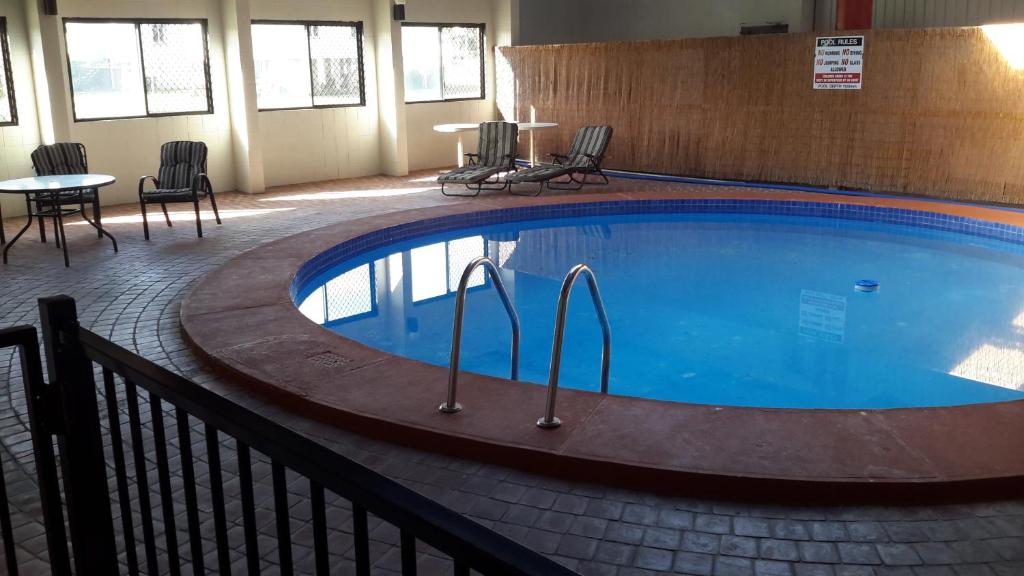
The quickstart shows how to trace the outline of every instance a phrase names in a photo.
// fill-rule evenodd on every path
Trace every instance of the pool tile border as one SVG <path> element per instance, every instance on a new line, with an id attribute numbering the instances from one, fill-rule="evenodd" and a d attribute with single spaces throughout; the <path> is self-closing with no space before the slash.
<path id="1" fill-rule="evenodd" d="M 907 224 L 1024 244 L 1024 215 L 973 206 L 941 205 L 919 201 L 687 186 L 679 190 L 641 191 L 535 199 L 490 197 L 348 221 L 270 243 L 239 256 L 200 281 L 182 303 L 181 320 L 185 341 L 217 370 L 290 409 L 363 434 L 407 445 L 579 480 L 595 480 L 655 491 L 748 498 L 896 501 L 987 496 L 1018 490 L 1024 477 L 1024 401 L 937 408 L 874 410 L 817 410 L 722 407 L 665 402 L 560 389 L 558 411 L 564 425 L 555 431 L 541 431 L 533 425 L 545 402 L 546 388 L 468 373 L 463 376 L 459 400 L 468 408 L 455 416 L 440 415 L 436 408 L 446 389 L 447 369 L 383 353 L 323 329 L 302 316 L 292 301 L 293 290 L 323 267 L 388 243 L 448 229 L 569 214 L 596 215 L 612 210 L 675 211 L 810 215 Z M 260 275 L 250 272 L 285 261 L 295 269 Z M 326 353 L 341 360 L 334 368 L 308 360 Z M 239 291 L 239 278 L 245 278 L 245 290 Z"/>
<path id="2" fill-rule="evenodd" d="M 379 229 L 350 239 L 314 256 L 300 268 L 290 288 L 290 295 L 295 298 L 306 284 L 330 268 L 358 255 L 395 243 L 427 235 L 472 227 L 549 218 L 614 215 L 685 213 L 804 216 L 905 225 L 937 231 L 952 232 L 1024 245 L 1024 227 L 944 213 L 883 206 L 813 201 L 752 199 L 685 198 L 681 199 L 628 200 L 603 201 L 503 208 L 423 219 Z"/>

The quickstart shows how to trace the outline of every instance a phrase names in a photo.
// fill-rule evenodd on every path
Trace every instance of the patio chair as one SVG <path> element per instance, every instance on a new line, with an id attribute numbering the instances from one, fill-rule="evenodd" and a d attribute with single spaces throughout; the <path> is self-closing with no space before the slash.
<path id="1" fill-rule="evenodd" d="M 209 197 L 217 225 L 221 223 L 213 189 L 207 174 L 207 146 L 204 142 L 175 141 L 163 144 L 160 153 L 160 165 L 157 177 L 145 176 L 139 179 L 139 198 L 143 219 L 145 240 L 150 240 L 147 211 L 147 204 L 160 204 L 168 227 L 173 226 L 165 205 L 171 203 L 191 203 L 194 207 L 198 237 L 203 237 L 203 233 L 199 205 L 200 200 Z M 144 190 L 144 185 L 147 180 L 152 180 L 155 190 Z"/>
<path id="2" fill-rule="evenodd" d="M 536 196 L 544 192 L 545 185 L 551 190 L 578 190 L 586 183 L 606 185 L 610 182 L 601 169 L 603 158 L 613 132 L 611 126 L 587 126 L 579 128 L 567 154 L 552 154 L 554 164 L 533 166 L 506 176 L 510 194 Z M 539 187 L 535 193 L 514 191 L 514 185 L 522 183 L 538 183 Z M 587 176 L 592 174 L 602 177 L 603 182 L 587 182 Z M 561 184 L 551 182 L 556 178 L 568 176 L 570 181 Z"/>
<path id="3" fill-rule="evenodd" d="M 477 196 L 481 190 L 502 190 L 508 185 L 504 182 L 498 182 L 497 175 L 502 172 L 510 172 L 516 169 L 515 163 L 518 140 L 518 124 L 497 121 L 497 122 L 482 122 L 479 127 L 479 138 L 478 153 L 465 154 L 470 164 L 452 170 L 440 176 L 437 181 L 441 183 L 441 192 L 447 196 Z M 451 193 L 445 191 L 445 184 L 461 184 L 473 192 L 469 194 Z"/>
<path id="4" fill-rule="evenodd" d="M 48 145 L 39 145 L 30 156 L 36 176 L 44 176 L 88 173 L 88 164 L 85 146 L 80 143 L 57 143 Z M 78 205 L 84 217 L 85 213 L 85 204 L 91 204 L 94 222 L 99 226 L 101 218 L 101 211 L 98 192 L 95 188 L 59 194 L 59 201 L 54 201 L 53 197 L 33 198 L 38 212 L 59 203 L 61 207 L 71 205 Z M 41 241 L 46 243 L 46 233 L 44 223 L 44 217 L 40 216 L 38 220 Z M 55 232 L 56 241 L 59 245 L 60 239 Z M 102 238 L 102 232 L 97 230 L 98 237 Z"/>

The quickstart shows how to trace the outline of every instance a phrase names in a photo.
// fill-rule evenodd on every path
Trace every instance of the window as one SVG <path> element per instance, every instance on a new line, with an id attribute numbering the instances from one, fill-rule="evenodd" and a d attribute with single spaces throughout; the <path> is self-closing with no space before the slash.
<path id="1" fill-rule="evenodd" d="M 402 30 L 403 57 L 405 73 L 405 102 L 421 102 L 478 99 L 484 98 L 484 24 L 428 24 L 404 23 Z"/>
<path id="2" fill-rule="evenodd" d="M 13 78 L 10 61 L 10 56 L 5 18 L 0 17 L 0 49 L 2 53 L 0 57 L 0 126 L 17 125 L 17 111 L 14 92 Z"/>
<path id="3" fill-rule="evenodd" d="M 252 31 L 258 109 L 263 110 L 312 108 L 365 105 L 364 77 L 362 55 L 362 23 L 315 22 L 311 23 L 287 22 L 253 22 Z"/>
<path id="4" fill-rule="evenodd" d="M 65 19 L 65 33 L 75 121 L 204 113 L 213 113 L 208 57 L 207 24 L 205 20 L 105 20 Z"/>

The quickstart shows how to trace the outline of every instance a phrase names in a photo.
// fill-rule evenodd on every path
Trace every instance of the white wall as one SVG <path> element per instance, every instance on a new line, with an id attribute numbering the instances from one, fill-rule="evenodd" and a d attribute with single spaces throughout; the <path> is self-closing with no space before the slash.
<path id="1" fill-rule="evenodd" d="M 252 19 L 348 21 L 363 21 L 363 52 L 366 106 L 286 111 L 265 111 L 259 113 L 259 136 L 262 146 L 266 186 L 373 175 L 380 173 L 376 69 L 372 4 L 370 0 L 304 0 L 284 2 L 280 0 L 253 0 Z"/>
<path id="2" fill-rule="evenodd" d="M 24 11 L 24 3 L 11 0 L 0 2 L 0 16 L 6 16 L 19 125 L 0 128 L 0 180 L 33 175 L 30 154 L 33 149 L 38 146 L 40 139 L 30 56 L 29 44 Z M 20 196 L 0 195 L 0 202 L 5 215 L 16 215 L 24 212 L 24 199 Z"/>
<path id="3" fill-rule="evenodd" d="M 137 183 L 140 176 L 156 174 L 159 166 L 159 150 L 162 143 L 174 140 L 194 140 L 206 142 L 209 148 L 208 171 L 215 190 L 235 190 L 235 182 L 225 68 L 220 3 L 216 0 L 176 0 L 169 2 L 126 0 L 60 0 L 60 17 L 201 18 L 208 20 L 209 44 L 214 113 L 153 118 L 75 122 L 71 125 L 70 140 L 83 143 L 87 149 L 90 171 L 113 174 L 117 179 L 117 183 L 100 191 L 104 205 L 137 201 Z M 65 83 L 71 86 L 65 69 Z"/>
<path id="4" fill-rule="evenodd" d="M 485 99 L 443 103 L 418 103 L 406 104 L 406 113 L 409 165 L 410 170 L 451 166 L 455 164 L 457 136 L 450 134 L 443 134 L 432 131 L 433 125 L 445 123 L 477 123 L 496 119 L 493 74 L 494 67 L 493 48 L 496 34 L 495 17 L 495 4 L 485 0 L 414 0 L 407 4 L 406 22 L 452 23 L 485 23 L 485 45 L 486 73 Z M 476 151 L 476 133 L 470 132 L 466 138 L 466 152 Z"/>
<path id="5" fill-rule="evenodd" d="M 814 0 L 519 0 L 518 44 L 545 44 L 662 39 L 686 37 L 738 36 L 741 25 L 760 25 L 772 23 L 787 23 L 791 32 L 809 31 L 813 28 Z"/>
<path id="6" fill-rule="evenodd" d="M 257 164 L 264 170 L 259 180 L 269 186 L 378 174 L 382 171 L 381 146 L 387 136 L 380 120 L 378 74 L 391 72 L 378 70 L 374 35 L 391 28 L 374 21 L 391 0 L 87 0 L 59 0 L 60 16 L 33 20 L 25 12 L 27 6 L 35 7 L 35 0 L 0 0 L 0 15 L 7 16 L 20 126 L 0 129 L 0 179 L 32 175 L 30 153 L 41 142 L 54 139 L 83 142 L 88 150 L 91 171 L 113 174 L 119 182 L 102 190 L 103 204 L 136 203 L 138 177 L 158 171 L 160 145 L 168 140 L 204 140 L 210 147 L 209 172 L 216 190 L 235 190 L 250 174 L 235 161 L 239 151 L 259 149 Z M 208 22 L 214 113 L 151 118 L 73 122 L 62 20 L 75 17 L 114 18 L 203 18 Z M 244 3 L 237 14 L 250 14 L 252 19 L 362 21 L 366 106 L 327 109 L 261 112 L 232 119 L 243 99 L 229 96 L 229 90 L 251 92 L 250 86 L 229 78 L 227 66 L 226 8 L 231 2 Z M 449 103 L 397 104 L 408 119 L 408 129 L 400 140 L 404 160 L 406 142 L 410 169 L 452 166 L 455 161 L 455 136 L 432 132 L 433 124 L 452 122 L 478 122 L 495 119 L 493 46 L 495 36 L 507 45 L 511 38 L 513 0 L 417 0 L 408 6 L 408 21 L 447 23 L 483 23 L 486 28 L 486 99 Z M 6 217 L 24 213 L 20 197 L 2 197 Z M 401 65 L 396 61 L 395 80 L 402 82 Z M 36 88 L 52 98 L 35 98 Z M 496 14 L 500 15 L 502 30 L 496 30 Z M 467 151 L 475 150 L 475 138 L 471 138 Z M 44 46 L 32 56 L 31 46 Z"/>
<path id="7" fill-rule="evenodd" d="M 1024 0 L 874 0 L 873 27 L 880 28 L 940 27 L 947 26 L 971 26 L 1010 21 L 1024 21 Z"/>

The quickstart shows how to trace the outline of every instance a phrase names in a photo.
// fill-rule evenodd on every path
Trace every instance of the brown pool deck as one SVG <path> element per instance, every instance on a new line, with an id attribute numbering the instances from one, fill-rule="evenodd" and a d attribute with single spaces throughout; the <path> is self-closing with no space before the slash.
<path id="1" fill-rule="evenodd" d="M 745 498 L 908 499 L 1002 493 L 1020 489 L 1024 476 L 1024 401 L 954 407 L 877 410 L 758 409 L 673 403 L 566 389 L 559 390 L 557 413 L 564 425 L 546 431 L 534 426 L 545 405 L 546 387 L 466 373 L 460 381 L 459 400 L 466 410 L 450 416 L 436 411 L 446 394 L 447 370 L 372 349 L 323 329 L 301 315 L 290 299 L 289 286 L 297 270 L 310 258 L 347 240 L 384 227 L 434 217 L 518 206 L 634 199 L 691 198 L 775 199 L 884 206 L 950 214 L 1024 226 L 1024 214 L 1003 210 L 919 200 L 621 181 L 605 193 L 522 198 L 497 195 L 350 220 L 271 242 L 236 257 L 201 280 L 182 303 L 180 317 L 186 338 L 196 352 L 216 367 L 301 414 L 391 442 L 579 480 L 594 480 L 662 492 L 703 493 Z"/>

